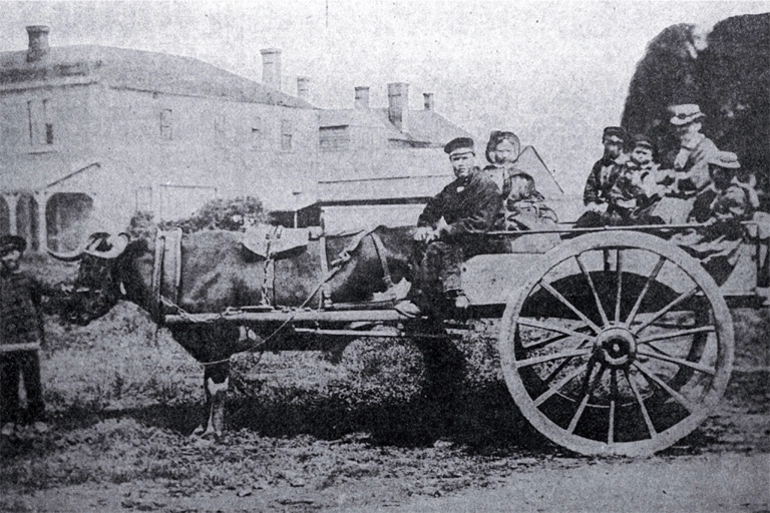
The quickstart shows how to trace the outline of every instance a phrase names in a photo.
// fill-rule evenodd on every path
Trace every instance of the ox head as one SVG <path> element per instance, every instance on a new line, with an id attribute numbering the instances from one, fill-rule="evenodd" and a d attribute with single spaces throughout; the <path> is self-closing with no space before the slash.
<path id="1" fill-rule="evenodd" d="M 61 316 L 69 321 L 83 326 L 104 315 L 117 303 L 121 296 L 121 285 L 119 261 L 129 242 L 129 236 L 123 232 L 115 236 L 101 231 L 90 236 L 85 245 L 72 253 L 48 252 L 53 257 L 67 262 L 79 261 L 78 275 L 63 304 Z"/>

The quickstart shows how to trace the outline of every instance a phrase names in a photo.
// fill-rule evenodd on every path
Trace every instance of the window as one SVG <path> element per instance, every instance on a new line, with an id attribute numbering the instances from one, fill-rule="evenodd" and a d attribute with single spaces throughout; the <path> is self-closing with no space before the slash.
<path id="1" fill-rule="evenodd" d="M 49 99 L 42 100 L 43 114 L 43 118 L 45 125 L 45 144 L 50 145 L 54 144 L 54 136 L 53 125 L 50 119 L 49 106 Z"/>
<path id="2" fill-rule="evenodd" d="M 225 140 L 226 132 L 226 128 L 225 113 L 218 113 L 214 115 L 214 128 L 215 138 L 218 144 L 222 144 Z"/>
<path id="3" fill-rule="evenodd" d="M 293 126 L 292 125 L 291 120 L 283 119 L 281 123 L 281 151 L 291 151 L 292 149 Z"/>
<path id="4" fill-rule="evenodd" d="M 172 125 L 172 109 L 162 109 L 160 117 L 160 134 L 162 140 L 173 140 Z"/>
<path id="5" fill-rule="evenodd" d="M 253 149 L 258 150 L 262 149 L 263 141 L 263 135 L 262 122 L 261 118 L 255 118 L 252 124 L 251 133 L 251 145 Z"/>
<path id="6" fill-rule="evenodd" d="M 54 127 L 50 117 L 50 100 L 45 99 L 41 101 L 35 100 L 27 101 L 28 127 L 30 144 L 37 147 L 54 144 Z"/>
<path id="7" fill-rule="evenodd" d="M 349 147 L 350 143 L 350 136 L 348 126 L 332 126 L 328 127 L 321 127 L 319 130 L 319 150 L 325 152 L 343 151 Z"/>

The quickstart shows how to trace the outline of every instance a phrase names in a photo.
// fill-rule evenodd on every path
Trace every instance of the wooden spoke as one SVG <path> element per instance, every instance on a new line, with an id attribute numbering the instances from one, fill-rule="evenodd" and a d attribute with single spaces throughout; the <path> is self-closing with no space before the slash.
<path id="1" fill-rule="evenodd" d="M 568 427 L 568 432 L 573 433 L 589 401 L 594 388 L 601 379 L 605 370 L 605 366 L 602 366 L 593 381 L 591 381 L 591 371 L 587 372 L 587 376 L 588 386 L 586 387 L 586 391 L 583 398 L 580 403 L 577 410 L 573 416 Z"/>
<path id="2" fill-rule="evenodd" d="M 616 258 L 616 279 L 617 283 L 616 294 L 615 311 L 614 320 L 616 324 L 620 323 L 621 298 L 622 294 L 622 252 L 620 248 L 618 248 Z"/>
<path id="3" fill-rule="evenodd" d="M 543 379 L 543 382 L 547 384 L 551 382 L 563 369 L 574 357 L 569 357 L 563 361 L 558 365 L 549 373 L 547 377 Z M 585 346 L 588 340 L 584 340 L 579 344 L 574 349 L 579 349 Z"/>
<path id="4" fill-rule="evenodd" d="M 675 338 L 702 333 L 716 332 L 716 328 L 710 324 L 709 326 L 705 326 L 670 332 L 666 332 L 643 337 L 638 340 L 638 344 L 649 344 L 650 342 Z"/>
<path id="5" fill-rule="evenodd" d="M 572 335 L 562 334 L 558 334 L 543 340 L 538 340 L 526 345 L 522 343 L 522 348 L 529 350 L 539 349 L 548 345 L 565 339 L 570 337 Z"/>
<path id="6" fill-rule="evenodd" d="M 658 434 L 653 424 L 648 411 L 644 404 L 644 401 L 636 385 L 631 378 L 627 370 L 624 370 L 625 377 L 639 406 L 646 425 L 651 436 L 653 438 Z"/>
<path id="7" fill-rule="evenodd" d="M 570 358 L 578 356 L 582 356 L 590 354 L 592 350 L 591 348 L 582 348 L 578 349 L 573 349 L 558 353 L 554 353 L 530 358 L 522 360 L 516 362 L 516 366 L 520 368 L 535 365 L 554 360 L 565 358 Z"/>
<path id="8" fill-rule="evenodd" d="M 667 305 L 657 312 L 649 319 L 637 327 L 633 330 L 634 334 L 638 334 L 647 327 L 680 303 L 691 297 L 698 291 L 698 287 L 696 286 L 681 294 Z"/>
<path id="9" fill-rule="evenodd" d="M 665 353 L 661 354 L 643 351 L 638 351 L 638 354 L 644 356 L 651 358 L 676 364 L 680 366 L 687 367 L 712 376 L 716 374 L 716 369 L 706 365 L 667 355 Z"/>
<path id="10" fill-rule="evenodd" d="M 605 310 L 602 304 L 601 299 L 595 287 L 595 285 L 589 273 L 580 259 L 579 255 L 575 255 L 575 259 L 582 273 L 586 279 L 588 283 L 590 289 L 596 302 L 597 308 L 601 317 L 603 325 L 610 324 Z"/>
<path id="11" fill-rule="evenodd" d="M 608 444 L 614 444 L 615 415 L 616 399 L 618 396 L 617 369 L 612 369 L 610 373 L 610 401 L 609 416 L 608 437 L 607 435 Z"/>
<path id="12" fill-rule="evenodd" d="M 574 337 L 587 340 L 592 338 L 590 335 L 573 330 L 565 327 L 552 324 L 548 324 L 524 317 L 519 317 L 517 320 L 518 324 L 550 331 L 555 332 Z"/>
<path id="13" fill-rule="evenodd" d="M 651 343 L 649 343 L 646 345 L 655 351 L 659 354 L 661 354 L 665 356 L 670 356 L 668 357 L 672 356 L 655 345 Z"/>
<path id="14" fill-rule="evenodd" d="M 646 282 L 624 324 L 628 328 L 633 322 L 637 314 L 642 302 L 648 291 L 650 286 L 656 279 L 666 260 L 664 257 L 660 256 L 656 264 Z"/>
<path id="15" fill-rule="evenodd" d="M 551 285 L 545 281 L 541 281 L 540 285 L 576 314 L 579 318 L 593 330 L 597 334 L 602 330 L 573 304 L 568 300 Z"/>
<path id="16" fill-rule="evenodd" d="M 538 407 L 544 403 L 548 399 L 555 394 L 562 388 L 571 381 L 587 369 L 587 362 L 577 367 L 552 387 L 551 387 L 545 392 L 536 398 L 533 402 L 534 407 Z"/>
<path id="17" fill-rule="evenodd" d="M 661 379 L 637 361 L 634 361 L 633 364 L 643 375 L 661 388 L 691 413 L 696 413 L 699 409 L 698 407 L 678 392 L 674 390 Z"/>

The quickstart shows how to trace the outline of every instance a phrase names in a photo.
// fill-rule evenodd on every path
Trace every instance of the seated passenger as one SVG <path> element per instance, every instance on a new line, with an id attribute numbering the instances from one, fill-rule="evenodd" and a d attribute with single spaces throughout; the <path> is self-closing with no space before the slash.
<path id="1" fill-rule="evenodd" d="M 671 106 L 673 116 L 670 120 L 680 144 L 678 148 L 664 159 L 665 170 L 661 182 L 666 188 L 663 198 L 653 211 L 655 215 L 662 218 L 667 224 L 681 224 L 685 222 L 688 214 L 692 209 L 695 196 L 710 184 L 709 162 L 719 150 L 713 142 L 701 132 L 704 115 L 697 104 L 682 104 Z"/>
<path id="2" fill-rule="evenodd" d="M 449 156 L 456 179 L 428 202 L 419 218 L 414 238 L 416 242 L 413 266 L 414 270 L 413 283 L 407 300 L 399 302 L 395 307 L 402 315 L 413 317 L 428 309 L 434 312 L 440 312 L 449 300 L 456 308 L 466 308 L 469 304 L 467 297 L 462 294 L 460 279 L 461 266 L 464 260 L 487 249 L 483 241 L 477 235 L 489 232 L 501 208 L 500 190 L 491 179 L 476 166 L 473 140 L 469 138 L 458 138 L 449 142 L 443 149 Z"/>
<path id="3" fill-rule="evenodd" d="M 654 149 L 654 144 L 651 138 L 645 135 L 638 135 L 633 138 L 633 148 L 627 159 L 617 166 L 616 175 L 614 182 L 606 194 L 606 208 L 603 212 L 589 211 L 579 218 L 574 227 L 578 228 L 606 226 L 623 226 L 645 224 L 661 224 L 661 220 L 650 215 L 650 211 L 659 198 L 660 189 L 657 183 L 657 177 L 658 165 L 653 161 Z"/>
<path id="4" fill-rule="evenodd" d="M 496 130 L 491 132 L 489 140 L 486 149 L 486 158 L 489 163 L 483 170 L 486 175 L 493 181 L 503 193 L 505 198 L 505 182 L 511 175 L 520 171 L 514 165 L 520 154 L 520 142 L 517 136 L 513 132 L 507 131 L 498 131 Z"/>
<path id="5" fill-rule="evenodd" d="M 603 156 L 594 164 L 586 182 L 583 195 L 583 202 L 587 209 L 575 226 L 579 227 L 598 226 L 602 224 L 600 216 L 606 212 L 609 200 L 609 192 L 618 176 L 621 164 L 628 158 L 623 151 L 627 137 L 625 128 L 614 126 L 604 128 L 602 142 L 604 149 Z"/>
<path id="6" fill-rule="evenodd" d="M 671 240 L 697 258 L 718 283 L 722 283 L 728 277 L 736 262 L 738 249 L 743 239 L 744 232 L 741 222 L 752 218 L 754 211 L 752 204 L 752 193 L 746 185 L 735 180 L 735 171 L 741 167 L 735 153 L 720 151 L 711 156 L 708 163 L 711 183 L 695 197 L 692 209 L 687 218 L 688 223 L 696 223 L 704 225 L 673 236 Z"/>
<path id="7" fill-rule="evenodd" d="M 506 181 L 503 197 L 502 219 L 500 228 L 504 230 L 516 231 L 541 229 L 558 223 L 558 215 L 545 204 L 545 199 L 541 193 L 536 190 L 534 178 L 528 174 L 521 171 L 508 177 Z"/>

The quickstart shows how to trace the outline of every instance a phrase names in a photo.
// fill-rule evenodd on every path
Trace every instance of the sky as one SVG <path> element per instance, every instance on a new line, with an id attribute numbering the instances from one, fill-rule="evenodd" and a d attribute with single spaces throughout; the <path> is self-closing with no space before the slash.
<path id="1" fill-rule="evenodd" d="M 535 146 L 567 192 L 579 192 L 593 162 L 601 155 L 601 129 L 620 121 L 627 90 L 637 62 L 643 57 L 646 44 L 666 27 L 678 23 L 693 23 L 707 30 L 716 22 L 734 15 L 770 12 L 770 2 L 712 1 L 624 1 L 602 2 L 571 1 L 535 2 L 504 0 L 315 0 L 135 1 L 97 2 L 0 2 L 0 51 L 25 49 L 27 45 L 26 25 L 43 24 L 51 26 L 50 45 L 96 44 L 170 53 L 198 58 L 248 78 L 261 81 L 262 63 L 260 49 L 274 47 L 282 49 L 283 91 L 296 95 L 296 76 L 310 77 L 310 102 L 321 108 L 352 108 L 355 86 L 369 86 L 372 107 L 386 107 L 388 82 L 408 82 L 410 108 L 422 109 L 422 92 L 434 92 L 436 111 L 481 139 L 476 144 L 483 148 L 490 130 L 514 130 L 524 143 Z"/>

